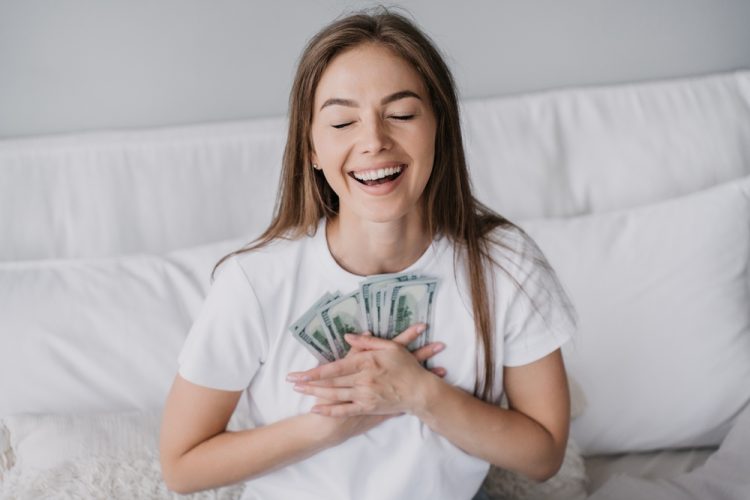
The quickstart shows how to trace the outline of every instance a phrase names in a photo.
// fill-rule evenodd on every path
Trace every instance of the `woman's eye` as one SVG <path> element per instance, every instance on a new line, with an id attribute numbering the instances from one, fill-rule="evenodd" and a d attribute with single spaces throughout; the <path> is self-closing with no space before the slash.
<path id="1" fill-rule="evenodd" d="M 412 119 L 415 115 L 411 114 L 413 115 L 391 115 L 391 118 L 395 118 L 394 119 L 406 121 Z"/>
<path id="2" fill-rule="evenodd" d="M 334 125 L 331 126 L 335 128 L 337 129 L 340 129 L 345 127 L 353 123 L 354 122 L 347 122 L 345 123 Z"/>

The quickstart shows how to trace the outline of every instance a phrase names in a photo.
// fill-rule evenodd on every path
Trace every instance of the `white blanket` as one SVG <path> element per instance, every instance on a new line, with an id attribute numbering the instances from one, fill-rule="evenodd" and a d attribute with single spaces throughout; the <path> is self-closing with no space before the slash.
<path id="1" fill-rule="evenodd" d="M 736 420 L 734 426 L 715 453 L 709 457 L 705 464 L 692 471 L 669 479 L 653 480 L 639 479 L 624 475 L 613 477 L 599 490 L 588 500 L 631 500 L 636 499 L 665 500 L 750 500 L 750 405 L 748 405 Z"/>

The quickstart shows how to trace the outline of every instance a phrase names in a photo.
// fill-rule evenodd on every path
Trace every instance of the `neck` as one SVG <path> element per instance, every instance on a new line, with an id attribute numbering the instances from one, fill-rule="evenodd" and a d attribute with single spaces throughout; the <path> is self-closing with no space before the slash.
<path id="1" fill-rule="evenodd" d="M 431 244 L 431 240 L 420 215 L 416 211 L 400 219 L 386 222 L 365 221 L 351 214 L 341 213 L 327 224 L 327 240 L 330 251 L 337 263 L 348 272 L 362 276 L 377 274 L 400 272 L 418 260 Z"/>

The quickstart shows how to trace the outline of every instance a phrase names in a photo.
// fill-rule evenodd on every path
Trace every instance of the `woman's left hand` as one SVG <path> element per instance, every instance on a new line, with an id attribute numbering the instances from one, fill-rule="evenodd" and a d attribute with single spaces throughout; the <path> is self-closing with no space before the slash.
<path id="1" fill-rule="evenodd" d="M 411 413 L 424 401 L 424 385 L 437 375 L 419 364 L 443 348 L 443 344 L 430 344 L 411 353 L 401 343 L 372 336 L 346 334 L 345 339 L 351 346 L 359 351 L 344 358 L 306 371 L 289 374 L 289 380 L 296 382 L 294 389 L 302 393 L 333 402 L 332 404 L 316 404 L 311 411 L 323 415 L 340 417 L 360 415 L 379 415 Z"/>

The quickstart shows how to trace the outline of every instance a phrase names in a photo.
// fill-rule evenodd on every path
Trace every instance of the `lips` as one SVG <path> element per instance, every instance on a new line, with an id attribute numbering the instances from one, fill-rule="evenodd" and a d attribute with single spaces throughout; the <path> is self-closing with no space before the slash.
<path id="1" fill-rule="evenodd" d="M 361 170 L 349 172 L 349 175 L 361 184 L 368 186 L 375 186 L 391 182 L 395 180 L 406 170 L 407 166 L 406 164 L 393 163 L 382 164 L 375 168 Z"/>

